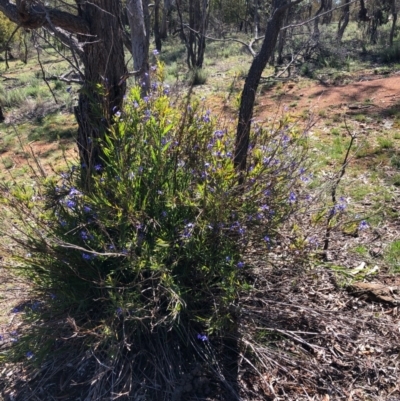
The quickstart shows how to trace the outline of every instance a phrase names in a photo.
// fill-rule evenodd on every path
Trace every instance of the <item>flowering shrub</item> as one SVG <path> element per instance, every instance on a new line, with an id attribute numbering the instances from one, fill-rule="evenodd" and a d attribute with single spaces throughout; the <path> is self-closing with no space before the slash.
<path id="1" fill-rule="evenodd" d="M 24 355 L 35 363 L 71 331 L 94 350 L 104 350 L 99 358 L 106 364 L 115 366 L 123 360 L 121 349 L 134 354 L 143 348 L 153 333 L 171 335 L 181 340 L 181 348 L 204 347 L 217 334 L 223 336 L 233 330 L 235 319 L 231 312 L 240 292 L 246 288 L 243 273 L 248 267 L 243 258 L 249 240 L 262 242 L 267 247 L 273 246 L 276 230 L 297 206 L 302 196 L 301 185 L 306 175 L 304 160 L 306 148 L 305 134 L 298 131 L 288 118 L 284 118 L 276 127 L 267 129 L 255 128 L 248 156 L 249 167 L 243 184 L 239 185 L 232 159 L 233 139 L 228 129 L 219 127 L 216 120 L 201 102 L 174 103 L 163 83 L 155 81 L 150 96 L 140 99 L 140 88 L 134 87 L 127 97 L 123 111 L 115 111 L 115 121 L 102 144 L 104 161 L 94 168 L 90 192 L 79 185 L 80 167 L 73 166 L 59 177 L 49 178 L 33 187 L 2 188 L 2 201 L 4 216 L 14 213 L 11 225 L 4 223 L 2 234 L 14 241 L 12 268 L 31 279 L 34 296 L 41 306 L 30 312 L 30 322 L 36 322 L 35 336 L 19 342 Z M 68 316 L 67 322 L 61 319 L 58 325 L 42 323 L 55 321 L 55 316 Z M 39 325 L 42 335 L 38 339 Z"/>

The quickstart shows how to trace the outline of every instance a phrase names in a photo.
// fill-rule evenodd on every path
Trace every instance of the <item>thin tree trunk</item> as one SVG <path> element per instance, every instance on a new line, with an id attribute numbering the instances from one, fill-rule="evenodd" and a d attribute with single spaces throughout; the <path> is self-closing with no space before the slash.
<path id="1" fill-rule="evenodd" d="M 163 5 L 162 15 L 162 19 L 160 33 L 160 38 L 164 40 L 167 38 L 168 34 L 168 17 L 170 16 L 172 5 L 172 1 L 170 0 L 164 0 Z"/>
<path id="2" fill-rule="evenodd" d="M 257 40 L 258 39 L 259 31 L 259 18 L 258 11 L 259 5 L 258 0 L 254 0 L 254 36 Z"/>
<path id="3" fill-rule="evenodd" d="M 160 0 L 156 0 L 154 6 L 154 33 L 155 43 L 157 51 L 161 52 L 162 44 L 160 32 L 160 25 L 159 21 L 160 15 Z"/>
<path id="4" fill-rule="evenodd" d="M 197 55 L 196 66 L 197 68 L 201 68 L 203 67 L 204 57 L 206 46 L 206 42 L 205 37 L 207 29 L 209 16 L 208 0 L 202 0 L 201 10 L 201 14 L 202 18 L 199 32 L 198 43 L 198 50 Z"/>
<path id="5" fill-rule="evenodd" d="M 317 40 L 319 36 L 320 35 L 319 26 L 319 17 L 318 17 L 323 11 L 325 7 L 325 1 L 327 0 L 320 0 L 321 2 L 320 7 L 317 11 L 314 17 L 314 30 L 313 35 Z"/>
<path id="6" fill-rule="evenodd" d="M 283 52 L 286 41 L 287 31 L 287 29 L 283 30 L 281 30 L 279 34 L 278 45 L 278 56 L 277 63 L 278 65 L 282 65 L 284 61 L 283 58 Z M 289 10 L 287 10 L 284 24 L 285 26 L 289 24 L 290 16 Z"/>
<path id="7" fill-rule="evenodd" d="M 249 142 L 251 123 L 256 93 L 262 73 L 275 48 L 279 32 L 285 18 L 285 13 L 292 5 L 300 3 L 303 0 L 298 0 L 292 3 L 288 0 L 273 0 L 271 17 L 268 22 L 261 50 L 253 60 L 249 72 L 247 76 L 241 96 L 238 124 L 237 129 L 235 146 L 234 163 L 237 170 L 243 173 L 246 169 L 247 157 Z"/>
<path id="8" fill-rule="evenodd" d="M 339 43 L 341 42 L 346 28 L 348 26 L 350 13 L 350 0 L 346 0 L 346 5 L 343 9 L 343 12 L 338 24 L 337 41 Z"/>
<path id="9" fill-rule="evenodd" d="M 326 14 L 322 17 L 322 24 L 330 24 L 332 20 L 332 17 L 333 13 L 331 12 Z M 324 11 L 325 12 L 332 10 L 332 0 L 326 0 Z"/>
<path id="10" fill-rule="evenodd" d="M 392 0 L 391 3 L 392 24 L 389 40 L 390 46 L 394 45 L 393 44 L 394 35 L 396 26 L 397 19 L 396 2 L 395 0 Z"/>
<path id="11" fill-rule="evenodd" d="M 149 39 L 148 35 L 149 31 L 148 26 L 149 22 L 148 13 L 148 5 L 146 0 L 128 0 L 127 4 L 128 18 L 131 31 L 132 52 L 135 72 L 139 70 L 138 77 L 142 90 L 142 95 L 145 96 L 148 92 L 150 87 L 149 66 Z"/>

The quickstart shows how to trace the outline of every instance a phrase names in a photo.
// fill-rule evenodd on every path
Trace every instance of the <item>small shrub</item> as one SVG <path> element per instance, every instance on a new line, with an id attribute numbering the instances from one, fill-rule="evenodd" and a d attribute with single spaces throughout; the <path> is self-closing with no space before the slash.
<path id="1" fill-rule="evenodd" d="M 396 174 L 392 177 L 392 185 L 397 186 L 395 187 L 400 187 L 400 174 L 398 173 Z"/>
<path id="2" fill-rule="evenodd" d="M 396 154 L 392 156 L 391 161 L 391 165 L 397 169 L 400 170 L 400 154 Z"/>
<path id="3" fill-rule="evenodd" d="M 312 68 L 311 68 L 310 64 L 306 62 L 307 63 L 302 64 L 300 68 L 300 74 L 307 77 L 312 78 L 313 74 Z"/>
<path id="4" fill-rule="evenodd" d="M 204 69 L 198 68 L 192 72 L 192 83 L 194 86 L 206 84 L 208 75 L 207 73 Z"/>
<path id="5" fill-rule="evenodd" d="M 393 271 L 397 273 L 400 272 L 400 240 L 395 240 L 397 241 L 394 241 L 388 245 L 384 252 L 384 258 L 389 265 L 392 270 Z"/>
<path id="6" fill-rule="evenodd" d="M 381 55 L 382 60 L 387 63 L 399 62 L 400 60 L 400 42 L 399 44 L 398 42 L 393 44 L 393 45 L 382 50 Z"/>
<path id="7" fill-rule="evenodd" d="M 9 357 L 27 362 L 29 366 L 38 366 L 45 360 L 52 359 L 50 376 L 62 370 L 71 372 L 73 380 L 92 382 L 91 392 L 101 390 L 103 399 L 121 390 L 159 400 L 171 399 L 182 375 L 193 369 L 194 363 L 212 359 L 207 371 L 218 377 L 218 350 L 222 350 L 223 339 L 235 336 L 237 321 L 237 300 L 239 291 L 249 291 L 244 272 L 248 268 L 242 256 L 250 240 L 273 247 L 275 231 L 298 206 L 302 196 L 301 185 L 304 174 L 306 138 L 287 117 L 277 127 L 268 129 L 255 128 L 248 156 L 249 167 L 243 184 L 239 185 L 232 158 L 233 135 L 221 126 L 200 103 L 174 103 L 167 95 L 165 86 L 156 83 L 149 98 L 140 99 L 140 88 L 135 87 L 127 97 L 123 113 L 118 111 L 115 122 L 102 143 L 103 162 L 94 168 L 89 191 L 81 186 L 82 167 L 72 166 L 60 176 L 39 180 L 32 186 L 2 185 L 1 197 L 2 219 L 3 251 L 9 255 L 8 268 L 30 280 L 35 306 L 25 308 L 24 320 L 28 325 L 22 337 L 12 346 Z M 64 361 L 67 357 L 77 362 L 70 366 Z M 84 367 L 86 377 L 78 376 Z"/>
<path id="8" fill-rule="evenodd" d="M 386 149 L 384 150 L 391 149 L 395 146 L 394 145 L 393 141 L 388 138 L 378 137 L 380 138 L 377 138 L 378 143 L 381 149 Z"/>
<path id="9" fill-rule="evenodd" d="M 359 122 L 365 122 L 366 120 L 366 116 L 363 114 L 358 114 L 354 116 L 354 119 Z"/>
<path id="10" fill-rule="evenodd" d="M 9 169 L 11 169 L 14 165 L 14 161 L 9 157 L 4 157 L 6 158 L 2 158 L 2 163 L 4 167 L 4 168 Z"/>

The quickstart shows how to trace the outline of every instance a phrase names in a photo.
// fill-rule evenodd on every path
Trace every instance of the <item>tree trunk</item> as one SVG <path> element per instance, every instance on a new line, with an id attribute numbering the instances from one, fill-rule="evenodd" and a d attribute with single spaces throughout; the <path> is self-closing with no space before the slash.
<path id="1" fill-rule="evenodd" d="M 205 37 L 208 25 L 209 15 L 209 4 L 208 0 L 202 0 L 201 11 L 201 23 L 199 32 L 198 43 L 198 48 L 196 64 L 196 68 L 203 68 L 204 57 L 206 46 L 206 41 Z"/>
<path id="2" fill-rule="evenodd" d="M 253 60 L 242 91 L 240 105 L 239 116 L 236 136 L 234 162 L 237 171 L 243 172 L 246 170 L 247 156 L 249 141 L 252 116 L 256 93 L 262 73 L 275 48 L 279 32 L 284 20 L 286 11 L 294 4 L 298 4 L 301 0 L 291 3 L 290 0 L 273 0 L 271 16 L 268 22 L 261 50 Z"/>
<path id="3" fill-rule="evenodd" d="M 189 69 L 193 69 L 202 68 L 204 60 L 204 56 L 206 45 L 205 36 L 208 24 L 209 14 L 209 4 L 208 0 L 189 0 L 189 26 L 188 33 L 183 20 L 180 0 L 177 0 L 176 4 L 180 22 L 180 31 L 182 39 L 184 40 L 187 51 L 187 64 Z"/>
<path id="4" fill-rule="evenodd" d="M 258 39 L 259 33 L 259 5 L 258 0 L 255 0 L 254 3 L 254 36 L 257 40 Z"/>
<path id="5" fill-rule="evenodd" d="M 277 63 L 278 65 L 282 65 L 284 61 L 283 56 L 283 51 L 285 46 L 287 33 L 287 29 L 279 31 L 278 48 L 278 54 Z M 286 27 L 289 24 L 290 16 L 289 10 L 288 11 L 287 9 L 284 23 Z"/>
<path id="6" fill-rule="evenodd" d="M 148 27 L 149 23 L 148 10 L 148 4 L 147 0 L 128 0 L 127 5 L 128 16 L 131 33 L 132 48 L 132 52 L 134 64 L 134 70 L 139 71 L 138 76 L 139 82 L 142 88 L 142 95 L 145 96 L 148 92 L 150 87 L 149 68 L 149 31 Z"/>
<path id="7" fill-rule="evenodd" d="M 350 0 L 346 0 L 346 5 L 343 9 L 343 12 L 338 24 L 337 41 L 339 44 L 342 40 L 342 38 L 346 28 L 349 22 L 350 10 Z"/>
<path id="8" fill-rule="evenodd" d="M 319 27 L 319 17 L 318 17 L 323 11 L 325 7 L 325 1 L 327 0 L 320 0 L 321 2 L 320 7 L 317 11 L 314 17 L 314 30 L 313 35 L 316 40 L 318 40 L 320 34 Z"/>
<path id="9" fill-rule="evenodd" d="M 389 42 L 391 47 L 393 44 L 393 42 L 396 24 L 397 19 L 396 0 L 391 0 L 391 7 L 392 21 L 392 25 L 390 33 Z"/>
<path id="10" fill-rule="evenodd" d="M 322 18 L 322 24 L 330 24 L 332 20 L 332 16 L 333 14 L 331 11 L 330 13 L 324 14 L 324 16 Z M 332 10 L 332 0 L 326 0 L 324 11 L 325 12 Z"/>
<path id="11" fill-rule="evenodd" d="M 157 51 L 161 52 L 162 44 L 160 32 L 160 25 L 159 21 L 160 7 L 160 0 L 156 0 L 155 2 L 154 9 L 154 35 L 156 47 Z"/>
<path id="12" fill-rule="evenodd" d="M 160 38 L 164 40 L 167 38 L 168 34 L 168 19 L 166 19 L 170 16 L 171 12 L 171 9 L 173 4 L 172 0 L 164 0 L 163 7 L 162 18 L 160 34 Z"/>
<path id="13" fill-rule="evenodd" d="M 82 60 L 85 68 L 85 81 L 80 92 L 78 104 L 75 109 L 75 113 L 79 126 L 77 140 L 81 162 L 89 173 L 97 163 L 101 163 L 103 157 L 100 144 L 106 130 L 112 121 L 113 115 L 122 105 L 123 98 L 126 89 L 124 80 L 120 80 L 127 72 L 124 61 L 124 51 L 119 18 L 121 11 L 121 2 L 117 0 L 112 1 L 106 0 L 99 0 L 88 2 L 83 0 L 78 2 L 79 16 L 87 22 L 90 36 L 82 35 L 78 36 L 79 41 L 84 43 Z M 88 180 L 89 174 L 84 174 L 83 179 L 90 185 Z"/>

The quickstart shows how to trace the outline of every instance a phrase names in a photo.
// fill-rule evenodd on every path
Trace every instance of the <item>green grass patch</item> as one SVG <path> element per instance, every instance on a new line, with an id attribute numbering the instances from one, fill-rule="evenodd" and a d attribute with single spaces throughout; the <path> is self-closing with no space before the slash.
<path id="1" fill-rule="evenodd" d="M 384 258 L 393 272 L 400 273 L 400 240 L 396 240 L 392 242 L 386 247 L 386 248 L 384 252 Z"/>

